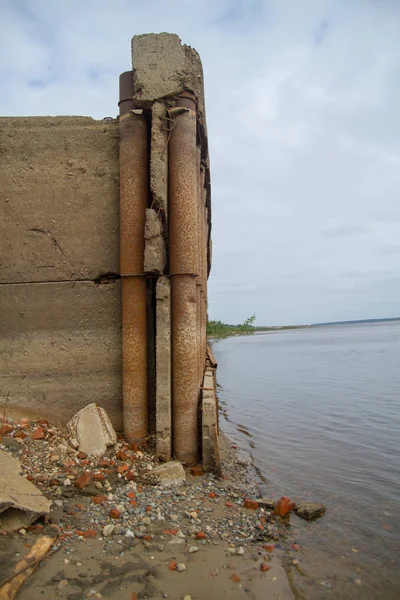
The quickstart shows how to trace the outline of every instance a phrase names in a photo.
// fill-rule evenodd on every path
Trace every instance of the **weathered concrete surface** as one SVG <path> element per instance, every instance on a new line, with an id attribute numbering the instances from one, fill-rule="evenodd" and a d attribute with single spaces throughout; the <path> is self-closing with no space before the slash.
<path id="1" fill-rule="evenodd" d="M 162 224 L 157 212 L 153 209 L 146 209 L 146 214 L 145 229 L 144 233 L 145 237 L 144 264 L 144 272 L 149 273 L 162 274 L 166 265 L 166 254 Z"/>
<path id="2" fill-rule="evenodd" d="M 155 101 L 152 106 L 151 143 L 150 166 L 150 185 L 152 196 L 153 206 L 164 213 L 166 221 L 168 216 L 168 143 L 170 122 L 166 119 L 167 115 L 166 106 L 164 101 Z"/>
<path id="3" fill-rule="evenodd" d="M 114 427 L 118 430 L 122 429 L 121 372 L 121 305 L 120 282 L 98 285 L 90 282 L 67 282 L 63 283 L 0 285 L 0 384 L 5 393 L 9 392 L 9 407 L 33 409 L 41 414 L 55 416 L 64 423 L 85 405 L 95 402 L 107 410 Z"/>
<path id="4" fill-rule="evenodd" d="M 19 474 L 21 471 L 21 466 L 18 460 L 14 458 L 7 453 L 0 450 L 0 530 L 10 531 L 14 531 L 28 526 L 38 518 L 49 513 L 51 504 L 33 484 Z"/>
<path id="5" fill-rule="evenodd" d="M 157 456 L 160 460 L 167 461 L 171 459 L 172 431 L 171 382 L 171 315 L 170 311 L 171 301 L 171 286 L 169 278 L 165 277 L 160 277 L 157 282 L 156 287 L 156 362 L 157 366 L 156 379 L 156 406 Z"/>
<path id="6" fill-rule="evenodd" d="M 220 461 L 218 437 L 218 423 L 217 408 L 215 374 L 212 369 L 206 369 L 203 381 L 201 413 L 202 417 L 202 457 L 203 469 L 206 471 L 220 471 L 221 467 Z"/>
<path id="7" fill-rule="evenodd" d="M 100 274 L 119 271 L 119 198 L 118 127 L 116 121 L 98 121 L 85 117 L 30 117 L 10 118 L 2 117 L 0 121 L 0 151 L 2 167 L 0 171 L 0 251 L 1 261 L 0 282 L 54 281 L 80 279 L 96 279 Z"/>
<path id="8" fill-rule="evenodd" d="M 178 486 L 183 484 L 186 480 L 186 475 L 183 467 L 180 462 L 176 461 L 171 461 L 159 466 L 155 468 L 151 473 L 151 477 L 156 479 L 160 485 L 167 487 L 170 486 Z"/>
<path id="9" fill-rule="evenodd" d="M 138 35 L 132 38 L 132 63 L 134 74 L 134 102 L 136 107 L 150 107 L 155 100 L 163 98 L 173 98 L 184 90 L 192 91 L 197 97 L 200 116 L 204 118 L 204 94 L 203 73 L 201 61 L 197 52 L 189 46 L 182 45 L 178 35 L 166 33 Z"/>
<path id="10" fill-rule="evenodd" d="M 93 402 L 82 409 L 68 422 L 67 427 L 72 445 L 80 451 L 92 456 L 103 456 L 106 451 L 107 447 L 115 445 L 117 441 L 117 437 L 106 411 Z"/>

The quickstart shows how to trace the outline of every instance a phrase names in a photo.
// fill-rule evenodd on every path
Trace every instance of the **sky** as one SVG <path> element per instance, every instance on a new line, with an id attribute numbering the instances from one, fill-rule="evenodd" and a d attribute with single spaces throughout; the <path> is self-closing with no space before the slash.
<path id="1" fill-rule="evenodd" d="M 130 38 L 136 34 L 165 31 L 178 34 L 183 42 L 196 48 L 203 61 L 211 168 L 213 215 L 213 262 L 209 285 L 209 317 L 237 324 L 255 312 L 258 325 L 301 324 L 330 321 L 400 316 L 400 0 L 389 0 L 147 0 L 0 0 L 0 115 L 88 115 L 98 119 L 117 115 L 119 73 L 130 69 Z"/>

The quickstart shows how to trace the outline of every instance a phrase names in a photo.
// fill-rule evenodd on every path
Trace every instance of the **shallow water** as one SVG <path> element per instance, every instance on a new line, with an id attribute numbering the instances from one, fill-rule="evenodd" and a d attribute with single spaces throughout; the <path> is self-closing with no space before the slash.
<path id="1" fill-rule="evenodd" d="M 296 500 L 322 501 L 328 508 L 326 516 L 314 523 L 306 523 L 292 516 L 290 537 L 300 544 L 301 550 L 294 556 L 300 563 L 290 568 L 301 598 L 339 598 L 392 599 L 400 597 L 400 323 L 335 326 L 231 338 L 212 344 L 218 363 L 219 400 L 227 409 L 228 421 L 222 423 L 224 430 L 252 455 L 255 464 L 265 481 L 262 485 L 264 495 L 278 497 L 285 493 Z"/>

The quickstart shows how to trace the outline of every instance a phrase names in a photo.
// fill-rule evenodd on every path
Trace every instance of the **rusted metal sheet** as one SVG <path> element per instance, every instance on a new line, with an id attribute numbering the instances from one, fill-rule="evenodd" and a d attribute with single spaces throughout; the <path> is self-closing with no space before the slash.
<path id="1" fill-rule="evenodd" d="M 147 390 L 147 359 L 146 284 L 143 272 L 145 214 L 148 196 L 148 138 L 147 125 L 144 115 L 128 112 L 120 117 L 120 264 L 122 283 L 122 356 L 123 378 L 123 408 L 124 432 L 127 439 L 133 443 L 142 443 L 148 433 Z"/>
<path id="2" fill-rule="evenodd" d="M 196 278 L 199 274 L 197 209 L 198 195 L 196 133 L 196 102 L 192 95 L 186 93 L 178 102 L 176 106 L 187 110 L 176 111 L 169 144 L 169 230 L 170 252 L 170 273 L 172 277 L 171 299 L 172 335 L 172 394 L 173 416 L 173 450 L 177 459 L 189 465 L 196 465 L 198 456 L 198 399 L 199 391 L 198 368 L 198 344 L 196 294 Z"/>

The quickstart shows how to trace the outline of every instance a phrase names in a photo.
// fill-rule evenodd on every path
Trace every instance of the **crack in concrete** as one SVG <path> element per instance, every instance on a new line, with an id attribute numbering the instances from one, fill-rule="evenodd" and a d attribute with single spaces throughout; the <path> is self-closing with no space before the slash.
<path id="1" fill-rule="evenodd" d="M 39 234 L 43 235 L 50 240 L 54 248 L 59 251 L 66 260 L 71 267 L 79 276 L 83 278 L 83 274 L 74 266 L 61 246 L 54 235 L 52 234 L 51 230 L 47 230 L 40 228 L 35 227 L 27 230 L 29 232 L 39 233 Z"/>

